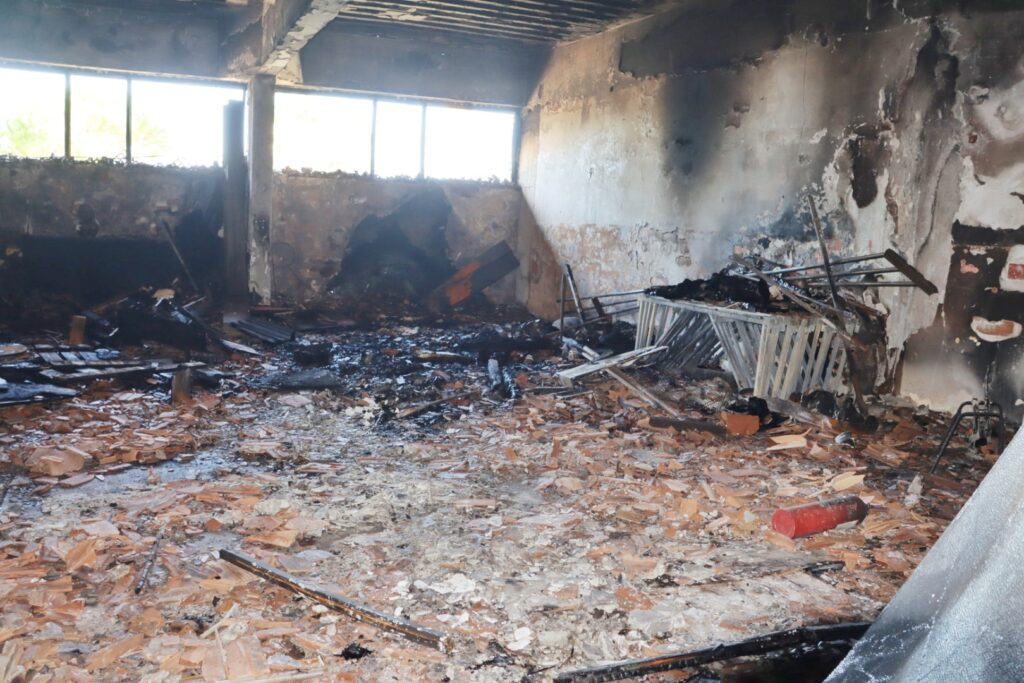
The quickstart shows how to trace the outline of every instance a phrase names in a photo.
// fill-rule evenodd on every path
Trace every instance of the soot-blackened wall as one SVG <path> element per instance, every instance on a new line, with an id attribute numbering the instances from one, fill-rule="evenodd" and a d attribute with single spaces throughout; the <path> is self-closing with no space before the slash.
<path id="1" fill-rule="evenodd" d="M 887 333 L 888 368 L 878 382 L 941 407 L 990 392 L 1010 407 L 1024 387 L 994 389 L 992 365 L 964 359 L 967 350 L 1013 343 L 980 341 L 963 312 L 990 308 L 986 303 L 956 299 L 974 291 L 1000 287 L 997 269 L 980 270 L 981 288 L 946 288 L 954 258 L 954 223 L 1008 232 L 1024 224 L 1024 168 L 1018 153 L 1024 141 L 1024 49 L 1017 37 L 1024 26 L 1024 12 L 1003 11 L 1007 3 L 975 3 L 971 14 L 933 2 L 870 3 L 741 0 L 730 3 L 698 3 L 557 48 L 525 114 L 521 166 L 523 194 L 557 257 L 573 264 L 582 289 L 599 292 L 659 284 L 711 273 L 725 266 L 733 253 L 756 250 L 778 260 L 807 261 L 817 252 L 805 204 L 809 195 L 819 202 L 832 251 L 862 254 L 895 247 L 941 288 L 936 297 L 908 289 L 883 291 L 878 303 L 890 312 Z M 941 343 L 918 339 L 937 324 Z M 1011 372 L 1017 362 L 1004 359 L 995 375 Z"/>

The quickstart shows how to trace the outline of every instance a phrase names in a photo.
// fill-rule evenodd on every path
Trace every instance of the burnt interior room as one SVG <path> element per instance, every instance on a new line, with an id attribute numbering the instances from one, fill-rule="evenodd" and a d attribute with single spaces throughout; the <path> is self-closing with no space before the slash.
<path id="1" fill-rule="evenodd" d="M 1024 523 L 1024 299 L 1024 5 L 1009 0 L 0 0 L 0 683 L 379 681 L 514 683 L 625 681 L 757 682 L 1002 681 L 1024 679 Z"/>

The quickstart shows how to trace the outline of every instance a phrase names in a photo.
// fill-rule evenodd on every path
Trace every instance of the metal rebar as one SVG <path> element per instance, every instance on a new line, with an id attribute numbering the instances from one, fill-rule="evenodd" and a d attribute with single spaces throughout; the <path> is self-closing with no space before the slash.
<path id="1" fill-rule="evenodd" d="M 883 288 L 886 287 L 919 287 L 916 283 L 905 281 L 898 281 L 886 282 L 840 282 L 838 286 L 845 287 Z"/>
<path id="2" fill-rule="evenodd" d="M 888 274 L 901 272 L 896 268 L 881 268 L 877 269 L 873 269 L 833 272 L 834 278 L 841 278 L 857 276 L 864 276 Z M 826 279 L 827 276 L 819 274 L 820 275 L 798 276 L 787 276 L 782 279 L 788 280 L 815 280 Z"/>
<path id="3" fill-rule="evenodd" d="M 827 247 L 824 236 L 824 234 L 813 197 L 808 196 L 807 201 L 810 211 L 813 225 L 819 244 L 822 258 L 823 266 L 830 291 L 830 295 L 835 308 L 842 310 L 844 309 L 841 298 L 838 293 Z"/>
<path id="4" fill-rule="evenodd" d="M 586 318 L 580 296 L 579 296 L 573 272 L 570 264 L 566 263 L 564 271 L 575 306 L 583 327 L 586 328 Z"/>
<path id="5" fill-rule="evenodd" d="M 870 255 L 831 260 L 830 265 L 832 266 L 854 264 L 883 258 L 887 255 L 884 253 L 878 253 Z M 798 266 L 762 271 L 766 275 L 777 275 L 825 268 L 823 264 L 816 264 L 808 266 Z"/>

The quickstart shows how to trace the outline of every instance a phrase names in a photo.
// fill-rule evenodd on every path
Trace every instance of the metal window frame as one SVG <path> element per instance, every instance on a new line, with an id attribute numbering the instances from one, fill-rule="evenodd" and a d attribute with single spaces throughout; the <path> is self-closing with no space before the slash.
<path id="1" fill-rule="evenodd" d="M 82 75 L 124 79 L 126 83 L 125 131 L 125 154 L 123 164 L 128 165 L 145 165 L 134 161 L 132 151 L 132 135 L 133 83 L 137 80 L 174 84 L 186 83 L 199 85 L 222 86 L 233 86 L 241 89 L 244 98 L 247 88 L 244 83 L 228 80 L 186 76 L 164 76 L 145 73 L 83 67 L 63 66 L 21 62 L 16 60 L 0 59 L 0 68 L 60 74 L 64 75 L 64 147 L 63 160 L 73 161 L 71 152 L 72 142 L 72 97 L 71 76 Z"/>
<path id="2" fill-rule="evenodd" d="M 420 152 L 419 170 L 414 180 L 475 184 L 492 184 L 489 180 L 450 178 L 427 178 L 425 173 L 427 129 L 427 107 L 432 106 L 444 106 L 475 111 L 513 114 L 512 151 L 508 180 L 499 181 L 505 184 L 517 185 L 519 180 L 519 155 L 521 148 L 522 119 L 521 108 L 509 105 L 482 104 L 438 98 L 404 96 L 364 91 L 285 84 L 275 87 L 275 92 L 343 97 L 372 101 L 372 118 L 370 148 L 370 178 L 388 180 L 378 174 L 376 164 L 378 128 L 378 105 L 382 102 L 390 102 L 417 105 L 421 107 Z"/>
<path id="3" fill-rule="evenodd" d="M 415 179 L 447 182 L 489 184 L 489 180 L 450 178 L 427 179 L 425 174 L 427 119 L 427 106 L 444 106 L 486 112 L 510 113 L 514 115 L 511 166 L 507 181 L 500 182 L 518 185 L 522 132 L 522 108 L 509 105 L 482 104 L 439 98 L 413 97 L 362 91 L 287 84 L 275 85 L 275 92 L 345 97 L 371 100 L 373 106 L 370 147 L 370 178 L 384 179 L 376 173 L 376 154 L 378 106 L 379 102 L 395 102 L 415 104 L 421 107 L 420 147 L 419 171 Z M 148 165 L 136 163 L 132 151 L 133 82 L 137 80 L 175 84 L 189 83 L 203 85 L 239 87 L 245 98 L 247 85 L 239 81 L 187 76 L 166 76 L 139 72 L 83 67 L 49 65 L 0 59 L 0 67 L 22 70 L 64 74 L 65 80 L 64 120 L 64 160 L 71 160 L 71 75 L 77 74 L 125 79 L 127 91 L 125 113 L 125 165 Z"/>

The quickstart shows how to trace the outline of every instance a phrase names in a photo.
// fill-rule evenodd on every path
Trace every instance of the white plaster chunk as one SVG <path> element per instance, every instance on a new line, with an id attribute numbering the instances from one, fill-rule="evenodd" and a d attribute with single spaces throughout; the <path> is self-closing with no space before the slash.
<path id="1" fill-rule="evenodd" d="M 1007 320 L 992 321 L 979 316 L 975 316 L 972 321 L 971 328 L 980 339 L 987 342 L 996 343 L 1019 337 L 1024 329 L 1024 327 L 1018 322 Z"/>
<path id="2" fill-rule="evenodd" d="M 1000 276 L 1000 287 L 1004 290 L 1018 292 L 1024 291 L 1024 245 L 1015 245 L 1010 249 L 1006 263 Z"/>
<path id="3" fill-rule="evenodd" d="M 956 219 L 963 224 L 994 229 L 1015 229 L 1024 224 L 1024 202 L 1013 193 L 1019 193 L 1024 185 L 1024 163 L 1015 165 L 1006 169 L 996 177 L 977 177 L 972 159 L 966 158 L 961 178 L 961 204 L 957 213 Z"/>
<path id="4" fill-rule="evenodd" d="M 447 578 L 441 582 L 427 585 L 426 587 L 435 592 L 442 594 L 464 594 L 474 591 L 477 587 L 476 582 L 460 573 L 457 573 Z"/>

